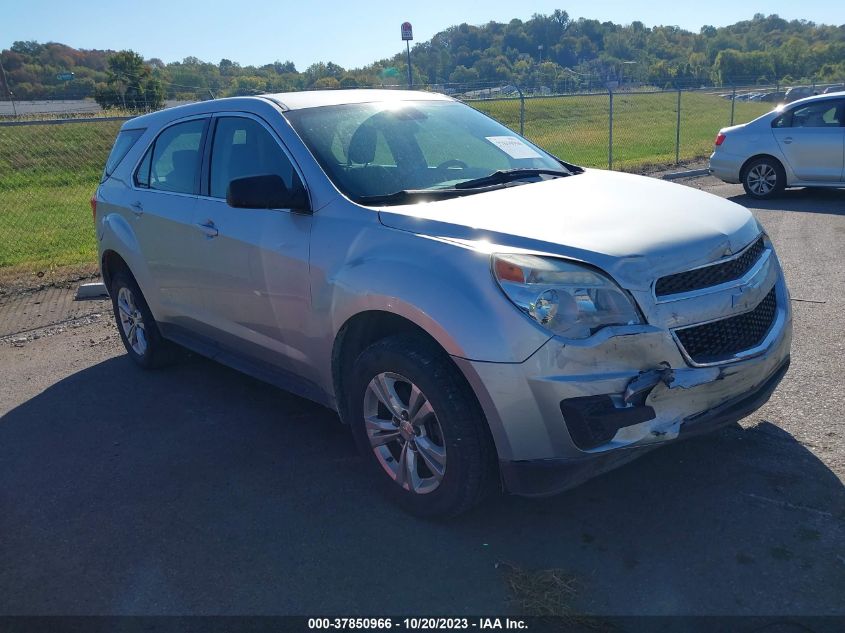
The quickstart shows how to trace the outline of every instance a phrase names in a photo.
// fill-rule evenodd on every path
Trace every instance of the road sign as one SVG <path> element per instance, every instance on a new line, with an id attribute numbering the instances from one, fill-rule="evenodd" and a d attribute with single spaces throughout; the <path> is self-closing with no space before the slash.
<path id="1" fill-rule="evenodd" d="M 404 41 L 408 41 L 413 40 L 412 27 L 411 23 L 407 22 L 403 22 L 401 26 L 401 39 Z"/>
<path id="2" fill-rule="evenodd" d="M 64 72 L 56 75 L 56 78 L 60 81 L 70 81 L 74 79 L 74 73 L 70 72 Z"/>

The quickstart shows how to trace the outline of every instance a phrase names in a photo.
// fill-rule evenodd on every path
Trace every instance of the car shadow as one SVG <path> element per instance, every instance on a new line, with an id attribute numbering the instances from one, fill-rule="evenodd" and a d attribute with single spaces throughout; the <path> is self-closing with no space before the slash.
<path id="1" fill-rule="evenodd" d="M 706 437 L 671 445 L 560 496 L 537 500 L 498 496 L 469 514 L 451 521 L 423 521 L 401 512 L 379 495 L 336 414 L 201 358 L 153 373 L 138 370 L 127 357 L 116 357 L 75 373 L 5 414 L 0 425 L 0 614 L 481 614 L 519 612 L 506 590 L 506 571 L 558 569 L 574 578 L 575 595 L 559 596 L 530 588 L 545 607 L 603 614 L 679 613 L 842 614 L 845 577 L 843 538 L 845 498 L 842 482 L 820 459 L 773 423 L 754 418 Z"/>
<path id="2" fill-rule="evenodd" d="M 775 198 L 764 200 L 755 199 L 743 193 L 738 195 L 730 196 L 727 199 L 749 208 L 778 211 L 793 211 L 837 215 L 845 215 L 845 189 L 798 188 L 785 190 Z"/>

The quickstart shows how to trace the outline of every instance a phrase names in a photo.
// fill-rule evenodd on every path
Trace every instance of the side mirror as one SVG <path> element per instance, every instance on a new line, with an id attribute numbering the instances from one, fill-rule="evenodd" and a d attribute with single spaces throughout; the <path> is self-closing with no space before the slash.
<path id="1" fill-rule="evenodd" d="M 226 199 L 228 204 L 234 208 L 257 209 L 289 209 L 306 213 L 311 211 L 305 190 L 300 186 L 292 190 L 287 187 L 281 176 L 268 174 L 241 178 L 233 180 L 228 185 Z"/>

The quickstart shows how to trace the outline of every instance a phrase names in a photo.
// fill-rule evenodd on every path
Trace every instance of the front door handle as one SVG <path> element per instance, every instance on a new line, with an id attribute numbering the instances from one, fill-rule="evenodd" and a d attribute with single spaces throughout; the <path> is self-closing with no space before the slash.
<path id="1" fill-rule="evenodd" d="M 790 144 L 793 142 L 793 138 L 791 137 L 787 137 L 783 139 L 783 142 L 786 144 Z"/>
<path id="2" fill-rule="evenodd" d="M 140 201 L 135 201 L 129 205 L 136 217 L 140 217 L 143 213 L 143 207 Z"/>
<path id="3" fill-rule="evenodd" d="M 213 221 L 209 219 L 204 223 L 198 223 L 197 225 L 205 235 L 207 239 L 211 239 L 218 236 L 219 232 Z"/>

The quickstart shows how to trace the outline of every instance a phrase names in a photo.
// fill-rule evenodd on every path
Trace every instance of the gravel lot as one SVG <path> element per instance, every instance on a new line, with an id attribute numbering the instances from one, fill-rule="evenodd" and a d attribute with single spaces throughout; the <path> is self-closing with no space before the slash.
<path id="1" fill-rule="evenodd" d="M 0 614 L 487 614 L 519 611 L 508 595 L 503 562 L 528 570 L 558 569 L 575 579 L 571 608 L 589 614 L 674 614 L 845 615 L 845 424 L 843 418 L 845 351 L 845 191 L 795 191 L 775 202 L 752 205 L 778 247 L 793 297 L 795 335 L 792 369 L 768 405 L 736 426 L 702 438 L 669 446 L 565 494 L 541 501 L 501 497 L 453 523 L 424 522 L 401 513 L 373 491 L 347 431 L 331 412 L 198 357 L 160 372 L 142 372 L 124 355 L 105 302 L 87 302 L 75 319 L 44 328 L 35 299 L 28 300 L 35 329 L 0 340 Z M 702 177 L 685 183 L 749 205 L 740 188 Z"/>

